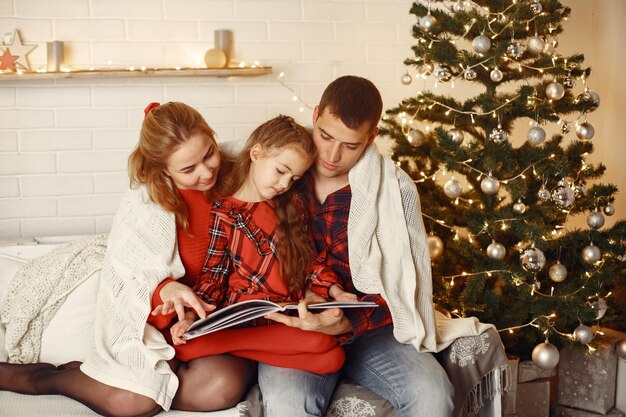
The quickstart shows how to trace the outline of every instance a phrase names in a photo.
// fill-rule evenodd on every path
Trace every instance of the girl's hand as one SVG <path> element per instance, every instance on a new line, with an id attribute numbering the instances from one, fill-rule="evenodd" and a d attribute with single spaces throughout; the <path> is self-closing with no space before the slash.
<path id="1" fill-rule="evenodd" d="M 329 294 L 334 300 L 339 301 L 357 301 L 358 298 L 356 294 L 351 293 L 344 291 L 341 287 L 337 285 L 333 285 L 329 290 Z"/>
<path id="2" fill-rule="evenodd" d="M 155 308 L 151 314 L 156 315 L 160 314 L 167 315 L 176 312 L 179 321 L 185 320 L 185 306 L 191 309 L 201 318 L 206 318 L 206 311 L 213 311 L 215 306 L 207 303 L 200 299 L 190 287 L 181 283 L 175 281 L 167 284 L 162 288 L 159 294 L 163 303 Z"/>
<path id="3" fill-rule="evenodd" d="M 187 343 L 183 336 L 184 334 L 189 328 L 197 318 L 196 314 L 192 311 L 187 311 L 183 320 L 181 320 L 174 324 L 170 329 L 170 331 L 174 345 L 179 345 Z"/>

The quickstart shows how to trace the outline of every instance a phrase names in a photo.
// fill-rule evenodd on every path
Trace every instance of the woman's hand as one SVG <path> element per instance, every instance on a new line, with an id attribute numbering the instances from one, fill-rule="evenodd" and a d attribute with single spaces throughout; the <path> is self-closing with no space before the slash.
<path id="1" fill-rule="evenodd" d="M 181 283 L 175 281 L 167 284 L 162 288 L 159 295 L 163 303 L 155 308 L 151 314 L 156 315 L 160 314 L 167 315 L 176 312 L 180 323 L 185 319 L 185 306 L 191 309 L 201 318 L 206 318 L 206 311 L 213 311 L 215 306 L 207 303 L 200 299 L 190 287 Z"/>
<path id="2" fill-rule="evenodd" d="M 183 320 L 181 320 L 174 324 L 170 329 L 170 331 L 174 345 L 178 345 L 185 344 L 186 340 L 182 337 L 189 328 L 197 318 L 197 315 L 192 311 L 187 311 Z"/>

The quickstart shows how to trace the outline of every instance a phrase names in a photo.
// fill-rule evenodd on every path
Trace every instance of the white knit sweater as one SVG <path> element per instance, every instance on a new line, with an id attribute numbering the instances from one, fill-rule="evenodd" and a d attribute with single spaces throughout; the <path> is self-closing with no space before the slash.
<path id="1" fill-rule="evenodd" d="M 179 278 L 185 273 L 177 249 L 175 220 L 173 214 L 166 212 L 150 201 L 146 189 L 139 187 L 126 193 L 115 216 L 110 234 L 101 277 L 95 323 L 95 339 L 81 368 L 84 373 L 101 382 L 151 397 L 167 411 L 178 388 L 178 380 L 166 361 L 174 357 L 174 351 L 158 330 L 146 323 L 150 310 L 152 292 L 165 277 Z"/>
<path id="2" fill-rule="evenodd" d="M 393 319 L 394 335 L 399 342 L 412 344 L 420 351 L 440 352 L 458 337 L 477 335 L 492 327 L 473 318 L 448 319 L 434 309 L 432 299 L 432 279 L 430 261 L 418 194 L 413 180 L 390 159 L 382 156 L 373 143 L 368 147 L 360 160 L 348 173 L 352 194 L 348 225 L 349 257 L 352 278 L 356 288 L 361 292 L 381 294 L 388 304 Z"/>

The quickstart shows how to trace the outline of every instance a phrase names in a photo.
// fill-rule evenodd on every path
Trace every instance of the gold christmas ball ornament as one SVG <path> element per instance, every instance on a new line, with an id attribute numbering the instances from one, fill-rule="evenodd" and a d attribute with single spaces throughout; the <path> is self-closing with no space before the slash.
<path id="1" fill-rule="evenodd" d="M 532 356 L 532 360 L 535 365 L 543 369 L 548 370 L 555 368 L 558 364 L 560 357 L 559 351 L 555 346 L 547 341 L 538 345 L 533 349 Z"/>
<path id="2" fill-rule="evenodd" d="M 563 282 L 567 277 L 568 272 L 566 267 L 558 261 L 550 267 L 549 272 L 549 276 L 552 281 L 557 282 Z"/>
<path id="3" fill-rule="evenodd" d="M 589 327 L 584 325 L 580 325 L 573 331 L 573 336 L 575 340 L 582 344 L 588 344 L 593 340 L 594 336 L 593 330 Z"/>
<path id="4" fill-rule="evenodd" d="M 486 249 L 486 255 L 491 259 L 498 260 L 503 260 L 506 254 L 506 250 L 505 246 L 500 243 L 499 243 L 494 240 L 493 239 L 491 243 Z"/>
<path id="5" fill-rule="evenodd" d="M 546 86 L 545 93 L 548 99 L 555 100 L 555 101 L 559 100 L 564 97 L 565 93 L 565 89 L 563 85 L 558 82 L 554 81 L 552 81 Z"/>
<path id="6" fill-rule="evenodd" d="M 204 60 L 205 64 L 207 68 L 222 68 L 226 66 L 227 62 L 225 53 L 220 49 L 214 48 L 209 50 L 205 53 Z"/>
<path id="7" fill-rule="evenodd" d="M 586 122 L 579 124 L 576 128 L 576 134 L 579 139 L 584 140 L 588 140 L 592 139 L 595 133 L 595 129 L 594 128 L 590 123 Z"/>
<path id="8" fill-rule="evenodd" d="M 432 261 L 438 258 L 443 254 L 444 246 L 442 239 L 434 234 L 427 235 L 427 241 L 430 257 Z"/>

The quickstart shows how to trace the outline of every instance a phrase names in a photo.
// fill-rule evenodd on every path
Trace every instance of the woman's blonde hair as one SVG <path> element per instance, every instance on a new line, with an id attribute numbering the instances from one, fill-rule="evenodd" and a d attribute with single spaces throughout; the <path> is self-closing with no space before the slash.
<path id="1" fill-rule="evenodd" d="M 270 156 L 275 152 L 287 147 L 296 147 L 313 162 L 316 157 L 317 153 L 311 134 L 307 129 L 295 122 L 293 118 L 284 115 L 280 115 L 255 128 L 238 157 L 234 161 L 229 175 L 221 181 L 220 190 L 223 195 L 232 195 L 241 187 L 249 174 L 251 164 L 250 151 L 257 144 L 261 145 L 264 155 Z M 297 292 L 304 289 L 307 270 L 313 260 L 314 252 L 309 239 L 307 223 L 302 222 L 302 213 L 299 213 L 293 203 L 293 192 L 292 189 L 274 198 L 276 215 L 278 222 L 277 230 L 278 256 L 282 274 L 291 291 Z"/>
<path id="2" fill-rule="evenodd" d="M 175 185 L 166 172 L 168 157 L 191 137 L 198 134 L 216 146 L 215 134 L 198 111 L 182 102 L 169 102 L 161 105 L 149 106 L 141 128 L 139 142 L 131 154 L 128 161 L 129 173 L 131 186 L 144 185 L 147 189 L 151 200 L 167 211 L 174 213 L 177 225 L 185 229 L 188 228 L 188 214 L 187 209 Z M 214 190 L 209 190 L 206 197 L 210 201 L 214 196 Z M 225 165 L 220 164 L 220 174 Z"/>

